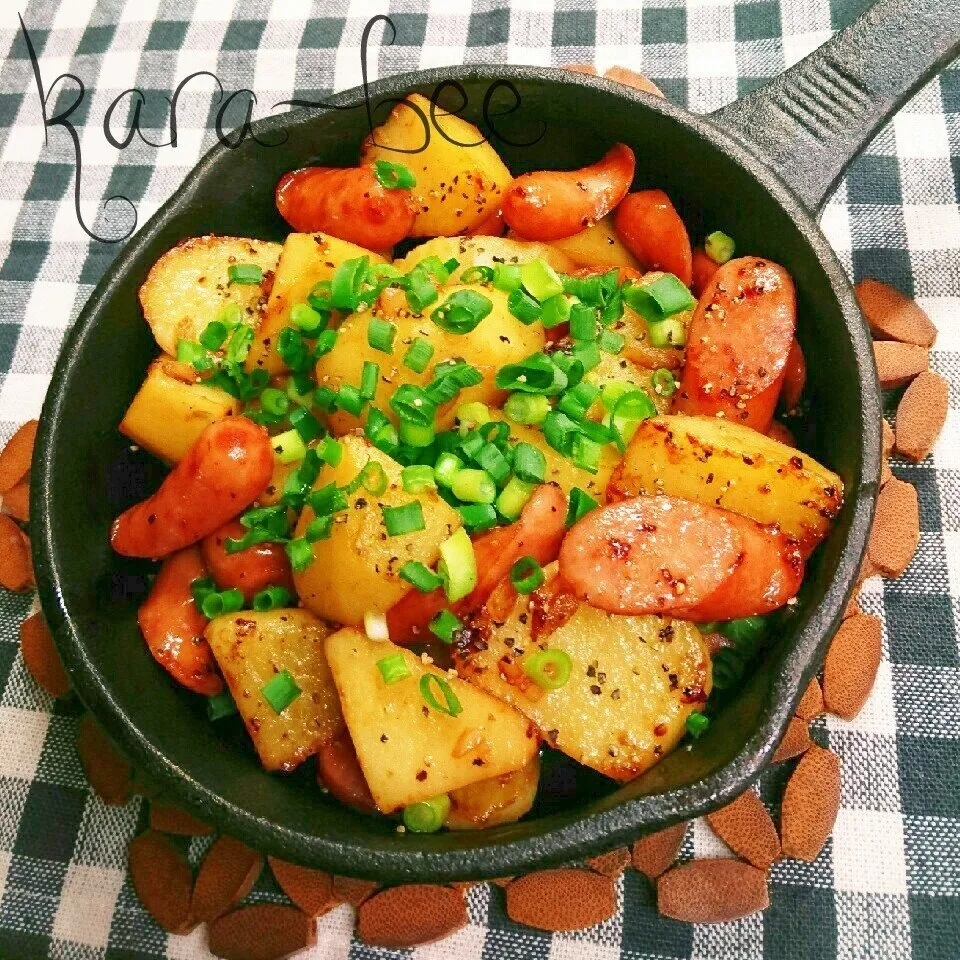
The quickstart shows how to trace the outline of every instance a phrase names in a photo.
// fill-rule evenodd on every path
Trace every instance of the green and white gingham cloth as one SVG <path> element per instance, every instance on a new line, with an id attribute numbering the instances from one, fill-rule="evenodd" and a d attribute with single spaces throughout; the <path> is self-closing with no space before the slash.
<path id="1" fill-rule="evenodd" d="M 21 13 L 37 49 L 46 86 L 61 72 L 75 73 L 87 87 L 86 103 L 75 116 L 83 152 L 82 209 L 86 223 L 102 234 L 116 228 L 102 202 L 116 193 L 133 199 L 143 223 L 179 184 L 213 138 L 212 80 L 195 79 L 180 99 L 177 149 L 134 144 L 120 152 L 105 141 L 101 126 L 106 107 L 126 88 L 139 87 L 148 95 L 141 126 L 155 143 L 167 139 L 165 98 L 181 79 L 201 69 L 216 73 L 228 91 L 248 87 L 258 94 L 257 117 L 290 96 L 315 97 L 361 83 L 359 45 L 368 18 L 388 13 L 398 30 L 393 46 L 370 48 L 371 77 L 462 62 L 624 65 L 649 74 L 670 99 L 695 111 L 711 111 L 759 85 L 815 48 L 867 6 L 867 0 L 659 0 L 641 5 L 619 0 L 475 0 L 311 2 L 298 0 L 26 0 L 0 4 L 0 364 L 0 440 L 38 412 L 63 336 L 118 248 L 89 240 L 75 217 L 73 148 L 62 129 L 44 136 L 36 86 L 16 14 Z M 824 228 L 852 277 L 878 276 L 918 299 L 941 330 L 931 365 L 952 382 L 948 425 L 933 455 L 919 465 L 895 464 L 895 472 L 918 487 L 923 531 L 917 558 L 899 583 L 869 582 L 862 605 L 884 621 L 883 661 L 871 699 L 856 721 L 819 720 L 816 734 L 843 758 L 842 805 L 832 840 L 814 864 L 778 863 L 771 872 L 771 906 L 764 914 L 721 926 L 690 926 L 657 917 L 647 880 L 630 870 L 619 883 L 621 907 L 610 921 L 589 931 L 551 936 L 519 927 L 506 918 L 501 891 L 484 885 L 469 890 L 470 926 L 444 942 L 406 952 L 421 960 L 660 960 L 956 960 L 960 953 L 960 320 L 960 70 L 956 65 L 920 92 L 856 162 L 823 215 Z M 127 843 L 144 826 L 146 809 L 138 799 L 121 808 L 105 807 L 85 784 L 73 744 L 81 708 L 74 702 L 55 703 L 29 678 L 18 652 L 17 627 L 32 599 L 2 593 L 0 610 L 0 955 L 3 959 L 208 958 L 203 929 L 185 937 L 164 935 L 138 905 L 125 867 Z M 312 958 L 382 958 L 399 955 L 356 943 L 348 906 L 322 917 Z M 689 832 L 682 856 L 724 853 L 704 823 Z M 253 896 L 273 900 L 279 894 L 266 870 Z M 762 790 L 771 799 L 787 771 L 775 770 Z M 197 859 L 206 842 L 192 841 L 190 853 Z"/>

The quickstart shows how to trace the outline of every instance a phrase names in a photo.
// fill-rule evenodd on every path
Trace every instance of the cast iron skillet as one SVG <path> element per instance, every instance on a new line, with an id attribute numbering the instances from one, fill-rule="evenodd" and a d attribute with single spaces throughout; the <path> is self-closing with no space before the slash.
<path id="1" fill-rule="evenodd" d="M 485 91 L 499 78 L 510 78 L 521 96 L 521 106 L 497 124 L 512 140 L 527 139 L 542 120 L 547 132 L 537 144 L 523 148 L 493 141 L 512 170 L 573 167 L 592 161 L 618 139 L 637 152 L 636 187 L 661 186 L 675 200 L 694 237 L 720 227 L 737 239 L 739 251 L 767 256 L 789 268 L 799 290 L 800 337 L 809 361 L 815 432 L 810 451 L 842 474 L 848 494 L 835 531 L 812 560 L 797 614 L 734 700 L 692 752 L 681 748 L 648 773 L 620 788 L 562 765 L 551 772 L 550 794 L 527 821 L 473 834 L 398 835 L 390 821 L 357 815 L 323 796 L 306 772 L 286 778 L 264 774 L 241 732 L 228 735 L 206 720 L 201 700 L 177 687 L 151 659 L 135 625 L 145 569 L 113 555 L 107 542 L 110 523 L 120 509 L 144 496 L 160 478 L 143 459 L 131 457 L 115 428 L 157 349 L 138 311 L 137 290 L 156 258 L 184 237 L 210 232 L 279 239 L 288 231 L 274 209 L 273 188 L 281 173 L 306 164 L 353 165 L 368 124 L 359 89 L 332 98 L 352 110 L 294 112 L 266 119 L 254 127 L 259 139 L 284 144 L 267 149 L 248 139 L 235 151 L 218 146 L 206 155 L 173 198 L 131 240 L 97 287 L 65 343 L 42 414 L 33 475 L 34 558 L 41 601 L 78 694 L 129 757 L 171 797 L 235 837 L 281 857 L 342 873 L 396 882 L 499 876 L 592 854 L 724 804 L 744 789 L 762 770 L 817 665 L 856 579 L 878 487 L 881 412 L 870 341 L 844 271 L 813 219 L 850 160 L 903 101 L 955 53 L 959 18 L 957 0 L 883 1 L 769 86 L 706 118 L 610 82 L 551 69 L 497 66 L 447 68 L 393 77 L 370 86 L 373 104 L 417 90 L 429 95 L 441 81 L 459 80 L 469 97 L 466 115 L 478 119 Z M 492 97 L 492 109 L 508 109 L 513 99 L 502 87 Z"/>

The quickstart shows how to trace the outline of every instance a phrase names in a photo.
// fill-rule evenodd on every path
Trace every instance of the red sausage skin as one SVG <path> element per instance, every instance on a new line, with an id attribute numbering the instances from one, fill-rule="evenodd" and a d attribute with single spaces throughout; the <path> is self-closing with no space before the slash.
<path id="1" fill-rule="evenodd" d="M 140 608 L 138 615 L 139 626 L 153 657 L 180 683 L 194 692 L 207 696 L 219 694 L 224 687 L 212 652 L 203 634 L 208 621 L 194 604 L 190 588 L 193 581 L 205 577 L 207 572 L 197 547 L 191 547 L 171 555 L 163 564 L 149 596 Z"/>
<path id="2" fill-rule="evenodd" d="M 622 242 L 647 270 L 661 270 L 676 275 L 687 287 L 692 283 L 693 257 L 690 241 L 685 225 L 665 192 L 655 189 L 635 192 L 626 196 L 617 208 L 614 218 L 614 226 Z"/>
<path id="3" fill-rule="evenodd" d="M 379 183 L 371 166 L 352 168 L 308 167 L 285 174 L 277 185 L 275 199 L 278 211 L 297 232 L 323 232 L 371 250 L 379 250 L 391 247 L 408 235 L 414 222 L 415 208 L 411 192 L 405 189 L 387 189 Z"/>
<path id="4" fill-rule="evenodd" d="M 228 539 L 240 540 L 247 531 L 238 520 L 232 520 L 201 541 L 201 550 L 204 561 L 219 590 L 238 588 L 243 592 L 245 601 L 248 605 L 257 593 L 269 586 L 282 586 L 293 594 L 294 588 L 290 563 L 283 546 L 278 543 L 264 542 L 235 553 L 227 553 L 224 542 Z"/>
<path id="5" fill-rule="evenodd" d="M 269 436 L 264 428 L 243 417 L 229 417 L 211 424 L 203 431 L 185 458 L 176 465 L 155 494 L 121 514 L 114 523 L 111 538 L 113 549 L 124 556 L 160 558 L 197 542 L 246 509 L 265 489 L 272 475 L 274 456 Z"/>

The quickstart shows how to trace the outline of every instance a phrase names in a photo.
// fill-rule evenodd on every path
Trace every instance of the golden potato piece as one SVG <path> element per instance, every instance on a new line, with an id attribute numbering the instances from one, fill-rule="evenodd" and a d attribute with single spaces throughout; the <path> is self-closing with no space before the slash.
<path id="1" fill-rule="evenodd" d="M 412 192 L 419 209 L 410 235 L 432 237 L 465 234 L 496 211 L 500 205 L 503 192 L 512 179 L 509 170 L 476 126 L 454 115 L 445 113 L 419 94 L 411 94 L 404 102 L 396 105 L 385 123 L 366 139 L 361 149 L 361 164 L 384 160 L 408 166 L 417 180 Z M 408 104 L 418 106 L 429 127 L 429 144 L 417 153 L 399 151 L 419 150 L 428 136 L 423 119 Z"/>
<path id="2" fill-rule="evenodd" d="M 263 612 L 245 611 L 216 618 L 207 626 L 205 634 L 264 767 L 269 770 L 290 771 L 341 733 L 344 728 L 343 718 L 324 649 L 324 641 L 331 629 L 306 610 L 290 608 Z M 279 673 L 287 670 L 303 693 L 278 715 L 263 696 L 262 687 Z"/>
<path id="3" fill-rule="evenodd" d="M 543 620 L 544 599 L 552 593 L 549 583 L 531 598 L 519 597 L 507 621 L 496 623 L 482 614 L 475 623 L 475 638 L 457 663 L 461 676 L 518 709 L 536 724 L 548 743 L 580 762 L 616 779 L 625 781 L 645 771 L 676 746 L 684 734 L 686 717 L 708 696 L 711 686 L 710 658 L 706 644 L 692 623 L 655 616 L 616 616 L 581 603 L 554 631 L 533 637 L 530 631 Z M 568 682 L 557 690 L 543 690 L 527 678 L 521 666 L 540 650 L 563 650 L 573 663 Z"/>
<path id="4" fill-rule="evenodd" d="M 126 412 L 119 426 L 120 432 L 157 457 L 172 464 L 183 458 L 207 425 L 226 416 L 240 414 L 242 406 L 240 402 L 221 389 L 199 382 L 192 368 L 162 356 L 150 365 L 145 379 Z"/>
<path id="5" fill-rule="evenodd" d="M 842 504 L 843 480 L 807 454 L 761 434 L 751 428 L 719 418 L 700 416 L 661 416 L 642 423 L 628 447 L 624 461 L 611 480 L 611 491 L 618 495 L 667 494 L 727 509 L 765 524 L 779 523 L 783 532 L 808 546 L 817 543 L 827 534 Z"/>
<path id="6" fill-rule="evenodd" d="M 374 404 L 396 424 L 397 419 L 387 401 L 401 384 L 425 385 L 431 382 L 436 362 L 458 357 L 475 366 L 484 376 L 484 382 L 461 392 L 457 399 L 438 412 L 437 427 L 444 430 L 452 424 L 454 407 L 470 400 L 498 404 L 506 395 L 495 387 L 494 378 L 501 367 L 521 360 L 545 346 L 543 327 L 538 324 L 524 325 L 509 312 L 506 294 L 490 287 L 471 284 L 444 288 L 436 302 L 421 316 L 410 313 L 403 291 L 393 290 L 385 293 L 371 314 L 395 323 L 397 329 L 391 356 L 369 346 L 368 334 L 371 312 L 352 314 L 339 328 L 337 343 L 332 351 L 319 359 L 316 365 L 317 383 L 336 389 L 343 383 L 359 384 L 365 360 L 379 364 L 381 373 Z M 434 323 L 429 314 L 457 290 L 473 290 L 491 300 L 492 311 L 470 333 L 458 334 L 446 332 Z M 410 344 L 417 336 L 434 346 L 433 357 L 423 373 L 417 373 L 401 362 Z M 338 411 L 329 418 L 332 431 L 341 435 L 359 426 L 362 420 L 344 411 Z"/>
<path id="7" fill-rule="evenodd" d="M 581 232 L 560 240 L 552 241 L 551 245 L 563 252 L 575 262 L 577 266 L 600 270 L 623 267 L 641 271 L 641 265 L 625 246 L 614 229 L 612 215 L 607 215 Z"/>
<path id="8" fill-rule="evenodd" d="M 385 612 L 412 587 L 399 577 L 399 570 L 407 561 L 414 560 L 431 567 L 439 558 L 439 544 L 462 525 L 459 514 L 432 490 L 414 496 L 404 491 L 400 478 L 402 468 L 388 456 L 372 446 L 362 437 L 349 435 L 342 438 L 343 455 L 338 467 L 325 466 L 318 477 L 315 490 L 332 482 L 342 487 L 353 481 L 369 460 L 380 463 L 386 474 L 389 485 L 383 494 L 372 496 L 362 488 L 348 496 L 349 509 L 338 516 L 330 537 L 313 543 L 314 562 L 303 572 L 294 574 L 294 582 L 302 603 L 317 615 L 329 621 L 348 624 L 359 624 L 367 612 Z M 420 501 L 425 524 L 423 531 L 389 537 L 383 521 L 382 506 L 396 507 L 414 501 Z M 295 536 L 302 536 L 315 515 L 308 505 L 303 511 L 297 525 Z"/>
<path id="9" fill-rule="evenodd" d="M 471 830 L 484 829 L 516 821 L 529 812 L 534 802 L 539 783 L 540 763 L 538 755 L 531 762 L 519 770 L 493 778 L 482 780 L 450 792 L 451 808 L 446 823 L 447 828 L 453 830 Z"/>
<path id="10" fill-rule="evenodd" d="M 161 350 L 175 357 L 180 339 L 196 341 L 209 323 L 214 320 L 225 305 L 235 303 L 250 322 L 256 322 L 266 282 L 277 264 L 281 248 L 279 244 L 250 239 L 209 235 L 185 240 L 160 257 L 151 269 L 138 294 L 144 315 Z M 228 267 L 242 264 L 257 264 L 265 273 L 265 284 L 229 284 Z"/>
<path id="11" fill-rule="evenodd" d="M 346 241 L 325 234 L 292 233 L 285 240 L 277 265 L 272 287 L 255 340 L 246 361 L 247 371 L 260 367 L 275 375 L 287 368 L 276 351 L 276 341 L 280 331 L 287 326 L 291 310 L 297 303 L 306 303 L 308 294 L 319 281 L 331 279 L 338 266 L 346 260 L 367 256 L 371 264 L 387 262 L 383 256 Z"/>
<path id="12" fill-rule="evenodd" d="M 474 266 L 494 267 L 497 263 L 520 264 L 539 259 L 543 260 L 560 273 L 568 273 L 576 268 L 576 263 L 566 254 L 554 246 L 537 242 L 486 236 L 471 237 L 438 237 L 427 241 L 411 250 L 405 257 L 394 261 L 394 265 L 404 274 L 429 256 L 437 256 L 443 263 L 452 258 L 458 260 L 459 265 L 450 281 L 455 283 L 464 269 Z"/>
<path id="13" fill-rule="evenodd" d="M 530 724 L 517 711 L 480 690 L 427 664 L 412 652 L 387 642 L 372 641 L 355 629 L 345 628 L 328 637 L 326 651 L 343 709 L 344 717 L 366 780 L 379 809 L 385 814 L 487 778 L 504 775 L 530 764 L 539 744 Z M 454 716 L 430 706 L 421 690 L 421 679 L 429 673 L 444 680 L 462 709 Z M 411 675 L 387 685 L 377 665 L 385 657 L 401 656 Z M 428 681 L 430 694 L 443 706 L 447 702 L 435 681 Z"/>

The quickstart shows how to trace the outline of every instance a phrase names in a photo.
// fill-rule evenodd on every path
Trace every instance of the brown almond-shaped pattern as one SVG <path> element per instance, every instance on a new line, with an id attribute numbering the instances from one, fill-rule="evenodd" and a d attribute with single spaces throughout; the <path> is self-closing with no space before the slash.
<path id="1" fill-rule="evenodd" d="M 765 872 L 780 856 L 780 843 L 776 828 L 765 806 L 756 793 L 748 789 L 730 804 L 707 815 L 707 821 L 716 834 L 739 856 Z"/>
<path id="2" fill-rule="evenodd" d="M 338 902 L 347 903 L 357 909 L 363 902 L 379 889 L 379 884 L 373 881 L 348 877 L 340 875 L 333 875 L 333 889 Z"/>
<path id="3" fill-rule="evenodd" d="M 632 847 L 632 861 L 634 868 L 651 879 L 655 879 L 672 865 L 677 856 L 684 839 L 688 823 L 683 822 L 649 835 L 634 843 Z"/>
<path id="4" fill-rule="evenodd" d="M 828 711 L 846 720 L 851 720 L 860 712 L 874 685 L 881 660 L 882 648 L 881 624 L 879 618 L 865 614 L 859 614 L 844 621 L 832 640 L 824 661 L 823 692 L 825 706 Z"/>
<path id="5" fill-rule="evenodd" d="M 504 889 L 516 878 L 512 876 L 505 877 L 501 877 L 492 879 L 489 882 L 493 885 Z"/>
<path id="6" fill-rule="evenodd" d="M 32 420 L 20 426 L 0 452 L 0 493 L 5 494 L 26 477 L 30 470 L 34 445 L 38 424 L 38 420 Z"/>
<path id="7" fill-rule="evenodd" d="M 130 875 L 137 896 L 144 908 L 164 930 L 175 934 L 185 933 L 194 926 L 190 911 L 193 878 L 187 859 L 168 838 L 152 830 L 148 830 L 131 841 L 128 852 Z"/>
<path id="8" fill-rule="evenodd" d="M 781 814 L 781 843 L 783 856 L 811 862 L 817 858 L 832 831 L 840 805 L 841 776 L 839 758 L 829 750 L 814 745 L 804 753 L 787 783 L 782 799 Z"/>
<path id="9" fill-rule="evenodd" d="M 262 869 L 264 861 L 262 855 L 230 837 L 221 836 L 213 844 L 202 861 L 195 885 L 191 910 L 196 920 L 209 922 L 221 916 L 241 901 L 251 890 Z"/>
<path id="10" fill-rule="evenodd" d="M 894 475 L 887 459 L 885 458 L 881 460 L 880 486 L 881 488 L 892 479 L 893 479 Z"/>
<path id="11" fill-rule="evenodd" d="M 609 919 L 616 910 L 616 886 L 612 879 L 590 870 L 574 868 L 558 868 L 528 874 L 513 881 L 506 889 L 506 908 L 508 916 L 517 923 L 547 931 L 568 931 L 585 929 Z"/>
<path id="12" fill-rule="evenodd" d="M 42 613 L 38 612 L 21 622 L 19 633 L 21 653 L 28 670 L 35 680 L 54 697 L 64 697 L 70 690 L 70 683 L 61 661 L 51 633 Z"/>
<path id="13" fill-rule="evenodd" d="M 29 510 L 30 492 L 29 481 L 24 480 L 2 495 L 2 510 L 23 523 L 29 522 L 30 514 Z"/>
<path id="14" fill-rule="evenodd" d="M 944 377 L 934 372 L 927 371 L 922 373 L 908 386 L 899 403 L 895 423 L 895 440 L 897 452 L 914 461 L 923 460 L 934 446 L 945 424 L 948 412 L 948 384 Z"/>
<path id="15" fill-rule="evenodd" d="M 802 754 L 813 745 L 809 732 L 808 722 L 799 717 L 795 717 L 790 720 L 783 738 L 773 755 L 771 762 L 775 764 L 794 758 Z"/>
<path id="16" fill-rule="evenodd" d="M 334 892 L 332 875 L 326 872 L 297 865 L 268 856 L 268 861 L 274 876 L 281 888 L 294 904 L 310 917 L 322 916 L 340 902 Z"/>
<path id="17" fill-rule="evenodd" d="M 208 927 L 208 945 L 211 952 L 223 960 L 281 960 L 316 944 L 316 921 L 293 907 L 270 903 L 260 903 L 239 908 L 214 920 Z"/>
<path id="18" fill-rule="evenodd" d="M 926 313 L 912 300 L 888 284 L 867 277 L 856 286 L 856 293 L 862 310 L 874 337 L 881 340 L 893 340 L 928 347 L 932 346 L 936 339 L 937 329 Z"/>
<path id="19" fill-rule="evenodd" d="M 120 755 L 106 736 L 88 713 L 79 723 L 77 738 L 77 748 L 84 774 L 93 789 L 106 804 L 121 805 L 127 802 L 131 794 L 130 784 L 131 770 L 130 764 Z"/>
<path id="20" fill-rule="evenodd" d="M 356 928 L 359 939 L 371 945 L 397 949 L 433 942 L 449 935 L 464 927 L 469 920 L 463 891 L 444 886 L 428 884 L 414 884 L 386 889 L 364 901 L 359 907 Z"/>
<path id="21" fill-rule="evenodd" d="M 882 429 L 882 454 L 885 458 L 890 456 L 893 451 L 895 443 L 895 436 L 894 431 L 890 424 L 886 419 L 882 419 L 881 423 Z"/>
<path id="22" fill-rule="evenodd" d="M 843 619 L 846 619 L 857 614 L 862 612 L 859 603 L 859 596 L 858 591 L 854 591 L 847 603 L 843 615 Z"/>
<path id="23" fill-rule="evenodd" d="M 766 873 L 756 867 L 731 858 L 697 859 L 671 869 L 657 880 L 657 903 L 660 914 L 677 920 L 696 923 L 718 923 L 731 921 L 766 909 L 770 905 Z"/>
<path id="24" fill-rule="evenodd" d="M 823 714 L 825 708 L 821 688 L 816 676 L 810 682 L 795 710 L 795 715 L 806 721 L 810 721 Z"/>
<path id="25" fill-rule="evenodd" d="M 27 590 L 34 586 L 33 570 L 30 555 L 29 541 L 15 521 L 8 514 L 0 513 L 0 586 L 15 592 Z"/>
<path id="26" fill-rule="evenodd" d="M 168 834 L 184 836 L 206 836 L 213 833 L 213 828 L 186 811 L 172 804 L 159 800 L 155 800 L 150 802 L 149 815 L 150 828 Z"/>
<path id="27" fill-rule="evenodd" d="M 893 341 L 875 341 L 873 345 L 880 386 L 884 389 L 891 389 L 905 385 L 921 373 L 928 369 L 929 357 L 927 348 Z"/>
<path id="28" fill-rule="evenodd" d="M 615 879 L 620 876 L 631 862 L 631 848 L 623 847 L 587 860 L 587 864 L 591 869 L 608 877 Z"/>
<path id="29" fill-rule="evenodd" d="M 563 65 L 563 69 L 573 72 L 595 76 L 599 74 L 596 68 L 593 64 L 587 64 L 575 63 Z"/>
<path id="30" fill-rule="evenodd" d="M 643 74 L 621 66 L 613 66 L 604 73 L 605 78 L 656 96 L 664 97 L 662 90 L 647 77 Z"/>
<path id="31" fill-rule="evenodd" d="M 920 536 L 919 504 L 916 489 L 907 482 L 894 478 L 885 485 L 878 496 L 873 525 L 868 545 L 868 555 L 871 565 L 886 578 L 897 578 L 905 572 L 911 561 L 919 544 Z"/>

